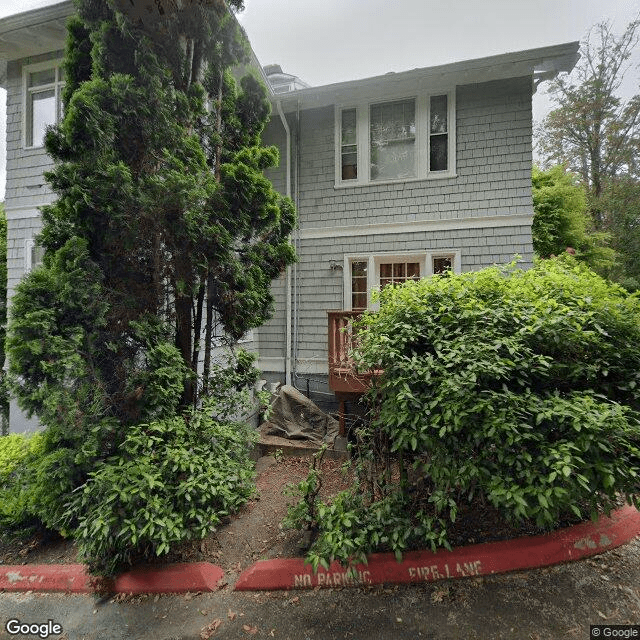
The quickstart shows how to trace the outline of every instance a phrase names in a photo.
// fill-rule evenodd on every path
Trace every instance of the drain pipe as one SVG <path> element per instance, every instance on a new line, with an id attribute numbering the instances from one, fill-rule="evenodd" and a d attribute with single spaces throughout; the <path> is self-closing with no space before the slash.
<path id="1" fill-rule="evenodd" d="M 291 265 L 286 268 L 286 344 L 285 367 L 285 384 L 292 385 L 292 306 L 291 283 Z M 281 102 L 279 99 L 276 103 L 278 113 L 286 134 L 286 196 L 291 198 L 291 136 L 290 129 L 282 108 Z M 288 240 L 291 242 L 291 235 Z"/>

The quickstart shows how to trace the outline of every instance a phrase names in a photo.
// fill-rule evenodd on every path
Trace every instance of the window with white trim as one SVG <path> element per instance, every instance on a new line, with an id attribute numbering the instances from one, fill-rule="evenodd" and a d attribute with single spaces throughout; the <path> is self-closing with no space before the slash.
<path id="1" fill-rule="evenodd" d="M 427 178 L 455 176 L 455 98 L 453 92 L 391 100 L 340 106 L 336 108 L 336 186 L 343 186 L 415 180 Z"/>
<path id="2" fill-rule="evenodd" d="M 344 309 L 349 310 L 362 310 L 375 307 L 371 300 L 371 290 L 380 290 L 385 287 L 444 273 L 450 270 L 456 273 L 460 273 L 461 255 L 459 250 L 449 250 L 399 254 L 377 254 L 346 256 L 344 268 Z"/>
<path id="3" fill-rule="evenodd" d="M 44 136 L 47 126 L 57 123 L 62 118 L 62 89 L 64 85 L 63 69 L 58 62 L 48 62 L 26 66 L 23 71 L 23 76 L 25 92 L 24 113 L 24 147 L 42 147 L 44 143 Z"/>
<path id="4" fill-rule="evenodd" d="M 42 265 L 44 254 L 44 248 L 36 242 L 35 238 L 30 238 L 25 241 L 25 263 L 24 267 L 25 273 L 29 273 L 32 270 Z"/>

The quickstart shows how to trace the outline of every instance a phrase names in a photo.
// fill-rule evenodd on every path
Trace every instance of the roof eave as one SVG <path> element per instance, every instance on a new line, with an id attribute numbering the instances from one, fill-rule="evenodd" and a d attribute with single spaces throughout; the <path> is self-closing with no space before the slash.
<path id="1" fill-rule="evenodd" d="M 59 50 L 64 47 L 67 18 L 74 13 L 73 1 L 66 0 L 55 4 L 34 9 L 0 19 L 0 60 L 9 61 Z"/>
<path id="2" fill-rule="evenodd" d="M 414 92 L 418 90 L 445 90 L 457 85 L 471 84 L 508 78 L 538 75 L 543 81 L 562 72 L 570 72 L 579 58 L 579 41 L 569 43 L 434 66 L 350 81 L 296 90 L 278 97 L 286 111 L 298 108 L 310 108 L 326 106 L 363 97 L 379 95 L 387 92 L 391 93 Z"/>

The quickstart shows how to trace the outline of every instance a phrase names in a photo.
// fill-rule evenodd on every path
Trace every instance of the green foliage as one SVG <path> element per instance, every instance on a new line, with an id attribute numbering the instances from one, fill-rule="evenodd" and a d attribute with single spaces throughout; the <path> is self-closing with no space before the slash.
<path id="1" fill-rule="evenodd" d="M 173 545 L 182 541 L 202 538 L 212 531 L 223 516 L 233 512 L 253 494 L 253 464 L 248 456 L 248 449 L 255 439 L 255 432 L 241 423 L 221 423 L 210 417 L 210 409 L 205 403 L 203 409 L 184 416 L 132 426 L 117 454 L 101 463 L 90 474 L 86 484 L 69 505 L 69 517 L 82 513 L 75 535 L 81 553 L 92 572 L 102 575 L 113 575 L 138 560 L 147 559 L 167 553 Z"/>
<path id="2" fill-rule="evenodd" d="M 0 359 L 4 364 L 5 360 L 5 348 L 7 313 L 7 225 L 6 214 L 4 208 L 4 203 L 0 203 Z M 0 435 L 6 435 L 8 432 L 9 408 L 9 396 L 4 367 L 0 374 Z"/>
<path id="3" fill-rule="evenodd" d="M 240 351 L 233 356 L 230 368 L 213 366 L 212 334 L 218 323 L 233 341 L 272 315 L 271 283 L 295 258 L 288 237 L 297 219 L 291 200 L 278 195 L 263 173 L 279 161 L 276 147 L 264 148 L 259 140 L 270 110 L 265 87 L 252 75 L 237 82 L 229 70 L 248 59 L 247 40 L 228 10 L 242 2 L 193 5 L 190 10 L 160 17 L 146 34 L 110 3 L 78 0 L 77 13 L 69 22 L 65 60 L 64 119 L 46 132 L 45 145 L 55 164 L 46 177 L 58 199 L 43 209 L 43 227 L 39 241 L 45 249 L 44 264 L 21 281 L 13 299 L 8 341 L 11 388 L 21 408 L 45 426 L 43 451 L 16 468 L 13 485 L 25 519 L 34 517 L 51 529 L 76 534 L 92 568 L 110 573 L 136 555 L 165 553 L 172 543 L 208 532 L 220 515 L 234 509 L 249 493 L 246 452 L 251 440 L 239 422 L 246 413 L 247 388 L 256 379 L 255 358 Z"/>
<path id="4" fill-rule="evenodd" d="M 100 275 L 89 257 L 86 242 L 76 237 L 71 239 L 53 257 L 49 256 L 44 266 L 29 273 L 17 287 L 13 298 L 7 343 L 9 358 L 10 383 L 20 406 L 29 415 L 37 414 L 44 425 L 64 426 L 78 431 L 81 423 L 87 426 L 99 415 L 102 403 L 99 396 L 102 385 L 92 358 L 97 354 L 94 345 L 105 322 L 106 306 L 103 299 Z"/>
<path id="5" fill-rule="evenodd" d="M 600 255 L 589 256 L 589 251 L 582 250 L 584 260 L 601 275 L 608 277 L 632 290 L 638 289 L 640 272 L 637 265 L 638 243 L 637 187 L 640 163 L 640 94 L 624 99 L 619 94 L 625 75 L 631 68 L 628 62 L 639 42 L 640 20 L 635 19 L 619 37 L 612 30 L 610 23 L 597 24 L 581 44 L 580 60 L 571 75 L 560 75 L 551 82 L 549 91 L 557 107 L 548 114 L 538 131 L 538 147 L 547 165 L 561 164 L 577 174 L 586 193 L 590 223 L 587 227 L 606 234 L 608 241 L 604 244 L 595 233 L 587 239 Z M 545 237 L 545 226 L 554 220 L 546 215 L 538 236 Z M 615 252 L 602 253 L 605 244 Z"/>
<path id="6" fill-rule="evenodd" d="M 561 74 L 551 82 L 549 92 L 558 106 L 546 116 L 539 132 L 539 147 L 545 159 L 553 164 L 564 164 L 580 176 L 590 195 L 591 212 L 597 229 L 602 229 L 604 220 L 597 201 L 608 178 L 625 173 L 637 178 L 638 162 L 638 144 L 640 133 L 640 94 L 625 101 L 618 94 L 626 72 L 630 67 L 628 61 L 638 43 L 640 20 L 636 19 L 629 24 L 621 36 L 616 36 L 609 23 L 604 22 L 595 26 L 581 44 L 579 63 L 570 75 Z"/>
<path id="7" fill-rule="evenodd" d="M 603 212 L 612 237 L 612 245 L 616 251 L 617 260 L 609 272 L 609 277 L 623 285 L 627 290 L 636 291 L 640 289 L 640 181 L 627 176 L 619 176 L 607 182 L 600 203 Z"/>
<path id="8" fill-rule="evenodd" d="M 51 449 L 51 442 L 45 433 L 40 432 L 29 436 L 13 434 L 0 438 L 0 526 L 11 529 L 19 529 L 38 522 L 50 522 L 57 517 L 60 505 L 57 501 L 64 492 L 57 491 L 57 486 L 60 476 L 52 462 L 52 458 L 57 458 L 64 464 L 70 460 L 65 460 L 65 449 L 59 449 L 54 453 Z M 66 469 L 62 474 L 63 479 L 67 477 Z"/>
<path id="9" fill-rule="evenodd" d="M 558 165 L 544 171 L 534 166 L 532 176 L 532 188 L 534 211 L 534 218 L 532 226 L 533 246 L 538 256 L 545 258 L 555 255 L 560 255 L 570 248 L 574 250 L 577 259 L 584 262 L 601 275 L 606 273 L 613 265 L 614 251 L 608 247 L 609 237 L 606 233 L 593 231 L 591 220 L 587 207 L 587 199 L 584 187 L 578 183 L 578 176 L 565 171 L 564 167 Z"/>
<path id="10" fill-rule="evenodd" d="M 399 554 L 412 546 L 447 546 L 447 529 L 463 502 L 477 497 L 497 507 L 508 520 L 530 520 L 548 529 L 568 515 L 583 516 L 613 509 L 619 497 L 640 506 L 640 429 L 638 393 L 640 382 L 640 298 L 608 283 L 566 254 L 563 258 L 541 261 L 531 271 L 494 267 L 478 272 L 443 276 L 383 289 L 380 310 L 357 321 L 358 346 L 353 356 L 361 369 L 383 370 L 370 394 L 374 417 L 370 427 L 360 432 L 360 483 L 329 506 L 315 505 L 319 535 L 307 558 L 314 563 L 359 558 L 371 550 L 390 549 Z"/>
<path id="11" fill-rule="evenodd" d="M 26 436 L 21 434 L 12 434 L 0 438 L 0 482 L 6 482 L 13 472 L 30 456 L 42 452 L 43 442 L 42 434 L 36 433 L 30 436 Z"/>

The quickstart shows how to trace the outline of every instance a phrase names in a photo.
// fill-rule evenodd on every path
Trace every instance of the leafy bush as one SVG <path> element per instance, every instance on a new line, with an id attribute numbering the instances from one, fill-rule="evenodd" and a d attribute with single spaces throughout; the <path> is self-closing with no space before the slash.
<path id="1" fill-rule="evenodd" d="M 6 436 L 0 437 L 0 481 L 5 482 L 18 466 L 25 461 L 28 456 L 42 451 L 42 433 L 36 433 L 29 436 L 21 434 L 11 434 Z"/>
<path id="2" fill-rule="evenodd" d="M 29 529 L 33 526 L 56 530 L 64 536 L 69 533 L 63 526 L 64 503 L 71 491 L 82 482 L 86 469 L 86 463 L 82 463 L 82 455 L 65 445 L 58 432 L 51 428 L 29 436 L 14 434 L 0 438 L 0 461 L 3 470 L 0 474 L 0 526 L 11 529 Z"/>
<path id="3" fill-rule="evenodd" d="M 456 517 L 459 505 L 475 498 L 495 506 L 508 520 L 533 520 L 539 527 L 552 528 L 566 515 L 582 516 L 612 509 L 620 497 L 640 507 L 640 431 L 638 391 L 640 380 L 640 298 L 608 283 L 568 256 L 540 262 L 531 271 L 494 267 L 479 272 L 442 276 L 383 290 L 379 313 L 365 315 L 357 324 L 359 345 L 354 355 L 361 369 L 383 369 L 368 397 L 373 404 L 372 425 L 360 433 L 361 474 L 359 487 L 328 505 L 316 506 L 319 536 L 308 556 L 313 563 L 346 560 L 385 547 L 399 554 L 409 546 L 447 546 L 446 529 Z"/>
<path id="4" fill-rule="evenodd" d="M 40 456 L 43 450 L 43 434 L 37 433 L 30 436 L 26 436 L 22 434 L 13 434 L 0 437 L 0 525 L 4 528 L 14 528 L 23 524 L 27 517 L 28 494 L 24 491 L 21 470 L 27 466 L 28 462 Z"/>
<path id="5" fill-rule="evenodd" d="M 615 252 L 609 246 L 611 238 L 609 234 L 601 231 L 595 231 L 588 209 L 585 188 L 580 185 L 578 176 L 569 172 L 563 166 L 559 165 L 543 171 L 534 166 L 532 173 L 532 190 L 534 213 L 532 228 L 533 247 L 537 255 L 544 258 L 563 254 L 569 246 L 575 250 L 576 259 L 585 263 L 599 274 L 606 275 L 614 264 Z"/>
<path id="6" fill-rule="evenodd" d="M 205 407 L 188 415 L 138 425 L 130 429 L 118 453 L 99 465 L 69 506 L 70 515 L 82 513 L 76 535 L 80 552 L 92 572 L 103 575 L 112 575 L 137 560 L 167 553 L 173 544 L 186 540 L 202 538 L 213 530 L 222 517 L 234 511 L 250 497 L 253 491 L 253 464 L 247 455 L 256 432 L 242 423 L 221 423 L 211 417 L 212 407 Z"/>

